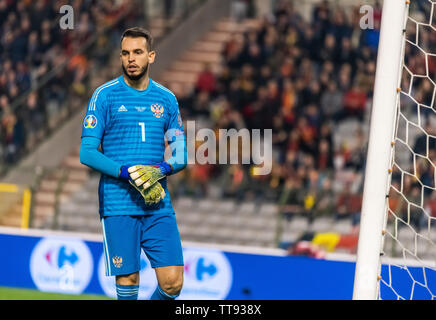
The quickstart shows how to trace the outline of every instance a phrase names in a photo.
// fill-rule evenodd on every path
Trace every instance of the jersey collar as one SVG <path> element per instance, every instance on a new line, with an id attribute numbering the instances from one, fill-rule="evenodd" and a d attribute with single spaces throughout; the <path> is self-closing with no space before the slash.
<path id="1" fill-rule="evenodd" d="M 150 78 L 149 79 L 149 83 L 147 89 L 143 90 L 138 90 L 128 85 L 125 81 L 123 75 L 122 75 L 118 78 L 120 82 L 128 91 L 133 93 L 137 95 L 144 95 L 148 93 L 150 91 L 154 81 Z"/>

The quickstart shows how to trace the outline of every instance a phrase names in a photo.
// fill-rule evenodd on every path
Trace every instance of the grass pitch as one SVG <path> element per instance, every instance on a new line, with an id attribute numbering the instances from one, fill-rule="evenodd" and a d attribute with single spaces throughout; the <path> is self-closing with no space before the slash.
<path id="1" fill-rule="evenodd" d="M 37 290 L 0 287 L 0 300 L 114 300 L 111 298 L 106 296 L 98 295 L 80 295 L 66 294 L 54 293 L 42 292 Z"/>

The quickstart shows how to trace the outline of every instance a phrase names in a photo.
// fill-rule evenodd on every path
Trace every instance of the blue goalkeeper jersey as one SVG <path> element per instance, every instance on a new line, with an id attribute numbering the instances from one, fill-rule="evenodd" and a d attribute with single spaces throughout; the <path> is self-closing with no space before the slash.
<path id="1" fill-rule="evenodd" d="M 94 137 L 101 140 L 102 153 L 107 157 L 122 165 L 130 166 L 141 164 L 149 165 L 164 162 L 165 146 L 165 137 L 171 142 L 185 139 L 183 126 L 177 100 L 173 93 L 166 88 L 150 79 L 148 87 L 145 91 L 136 90 L 125 83 L 123 76 L 119 77 L 100 86 L 93 94 L 88 104 L 87 111 L 83 122 L 82 137 Z M 101 216 L 127 215 L 162 214 L 174 213 L 168 191 L 166 178 L 159 181 L 166 192 L 166 197 L 159 203 L 155 205 L 146 205 L 144 199 L 138 191 L 127 182 L 107 175 L 102 174 L 99 186 L 99 211 Z"/>

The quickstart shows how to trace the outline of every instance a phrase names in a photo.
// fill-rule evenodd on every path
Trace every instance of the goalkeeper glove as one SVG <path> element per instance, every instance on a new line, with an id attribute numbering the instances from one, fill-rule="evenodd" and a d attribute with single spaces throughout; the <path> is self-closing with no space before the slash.
<path id="1" fill-rule="evenodd" d="M 159 182 L 154 183 L 151 187 L 145 189 L 142 187 L 137 187 L 133 181 L 131 180 L 130 175 L 128 169 L 130 169 L 126 166 L 122 166 L 120 172 L 119 176 L 121 179 L 128 180 L 131 185 L 139 192 L 140 192 L 144 199 L 146 204 L 149 205 L 155 204 L 159 202 L 163 199 L 165 198 L 166 194 L 164 190 Z"/>
<path id="2" fill-rule="evenodd" d="M 135 186 L 135 184 L 131 181 L 129 181 L 132 186 L 141 193 L 147 205 L 157 204 L 158 203 L 163 199 L 165 198 L 166 194 L 163 188 L 159 182 L 154 183 L 152 186 L 147 189 L 144 189 L 140 187 Z"/>
<path id="3" fill-rule="evenodd" d="M 167 175 L 172 171 L 171 167 L 167 162 L 163 162 L 157 165 L 139 165 L 133 166 L 128 168 L 130 178 L 137 187 L 142 187 L 144 190 L 147 189 L 163 178 Z"/>

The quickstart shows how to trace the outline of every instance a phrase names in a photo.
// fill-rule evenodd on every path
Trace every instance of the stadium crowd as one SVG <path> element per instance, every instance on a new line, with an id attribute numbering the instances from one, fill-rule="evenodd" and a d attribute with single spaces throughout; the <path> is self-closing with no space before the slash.
<path id="1" fill-rule="evenodd" d="M 268 200 L 280 203 L 282 212 L 288 217 L 298 214 L 304 214 L 312 221 L 315 216 L 335 213 L 337 217 L 359 217 L 362 191 L 361 179 L 364 163 L 366 139 L 363 129 L 366 124 L 365 113 L 369 107 L 375 72 L 375 62 L 381 10 L 377 7 L 375 24 L 377 28 L 363 31 L 359 26 L 360 14 L 356 10 L 349 15 L 341 8 L 333 10 L 326 0 L 314 8 L 310 22 L 305 20 L 294 10 L 292 1 L 278 1 L 272 16 L 264 17 L 261 28 L 248 31 L 241 37 L 236 35 L 226 44 L 220 73 L 214 74 L 207 65 L 200 75 L 195 90 L 180 100 L 184 119 L 205 119 L 213 128 L 236 129 L 273 129 L 273 146 L 274 154 L 271 174 L 262 177 L 251 174 L 253 165 L 194 165 L 187 171 L 185 184 L 192 186 L 187 192 L 203 194 L 208 191 L 207 182 L 217 179 L 223 196 L 256 201 Z M 335 146 L 333 131 L 339 124 L 349 119 L 356 119 L 359 125 L 352 148 L 346 144 Z"/>
<path id="2" fill-rule="evenodd" d="M 224 47 L 219 74 L 206 65 L 199 77 L 194 91 L 178 97 L 183 120 L 198 120 L 208 128 L 223 129 L 273 129 L 273 157 L 272 172 L 265 176 L 252 175 L 253 165 L 192 165 L 170 180 L 174 193 L 202 196 L 218 191 L 218 196 L 255 201 L 269 200 L 279 203 L 282 213 L 289 218 L 296 214 L 307 216 L 310 221 L 320 215 L 330 215 L 338 218 L 351 218 L 357 226 L 360 214 L 367 142 L 368 116 L 371 107 L 382 6 L 378 2 L 374 7 L 374 29 L 361 29 L 360 24 L 361 14 L 357 5 L 350 10 L 331 6 L 327 0 L 314 7 L 309 22 L 296 12 L 292 0 L 278 0 L 272 14 L 262 18 L 261 27 L 233 37 Z M 90 83 L 89 74 L 91 69 L 106 65 L 109 53 L 106 49 L 108 42 L 119 43 L 118 33 L 126 22 L 135 19 L 135 12 L 130 11 L 132 1 L 96 0 L 53 1 L 43 0 L 0 0 L 0 163 L 13 163 L 50 128 L 47 124 L 53 116 L 69 106 L 64 102 L 88 98 Z M 59 7 L 67 2 L 73 6 L 76 20 L 74 33 L 59 28 Z M 410 46 L 406 46 L 407 62 L 411 70 L 419 73 L 420 54 Z M 350 120 L 355 123 L 351 135 L 335 140 L 335 131 Z M 419 46 L 423 48 L 435 48 L 435 40 L 425 28 L 421 33 Z M 416 84 L 417 95 L 422 97 L 423 104 L 428 100 L 429 91 L 428 81 Z M 421 175 L 431 182 L 433 175 L 432 166 L 424 164 Z M 428 206 L 436 216 L 436 196 L 433 192 Z M 98 34 L 89 51 L 83 53 L 84 44 Z M 244 1 L 248 7 L 247 14 L 255 15 L 253 1 Z M 413 189 L 416 196 L 416 182 L 406 184 L 404 194 Z M 100 34 L 103 29 L 115 22 L 114 32 Z M 428 9 L 419 2 L 417 10 L 428 15 Z M 403 80 L 404 89 L 409 85 L 407 75 Z M 31 90 L 44 81 L 43 89 Z M 416 148 L 422 147 L 422 139 L 417 141 Z M 415 35 L 412 27 L 410 31 L 411 39 Z"/>
<path id="3" fill-rule="evenodd" d="M 305 215 L 311 223 L 316 216 L 329 215 L 337 219 L 346 218 L 352 219 L 353 225 L 358 226 L 362 201 L 363 179 L 365 166 L 369 113 L 371 108 L 381 17 L 381 6 L 378 2 L 374 7 L 374 28 L 364 29 L 360 27 L 361 14 L 357 5 L 350 10 L 331 6 L 327 0 L 314 7 L 310 21 L 306 21 L 294 10 L 293 1 L 278 1 L 273 14 L 263 18 L 261 28 L 248 31 L 242 37 L 235 35 L 226 45 L 222 53 L 223 62 L 219 73 L 214 73 L 207 64 L 199 77 L 194 91 L 179 98 L 184 120 L 201 120 L 213 129 L 224 128 L 273 129 L 273 147 L 274 153 L 272 171 L 268 176 L 255 176 L 251 174 L 253 165 L 191 165 L 179 182 L 175 181 L 180 191 L 203 196 L 210 191 L 210 181 L 218 181 L 221 196 L 256 201 L 268 200 L 279 203 L 283 215 L 290 218 L 296 214 Z M 354 122 L 354 128 L 346 133 L 350 136 L 334 139 L 334 131 L 346 122 Z M 408 52 L 409 61 L 413 61 L 414 55 Z M 418 8 L 424 12 L 428 8 Z M 423 90 L 421 85 L 416 91 Z"/>
<path id="4" fill-rule="evenodd" d="M 130 9 L 132 1 L 94 0 L 55 1 L 49 0 L 0 0 L 0 165 L 13 163 L 39 140 L 43 138 L 50 129 L 59 126 L 58 115 L 70 107 L 67 102 L 83 97 L 87 97 L 90 84 L 89 72 L 92 66 L 102 66 L 106 64 L 109 54 L 105 48 L 109 48 L 108 42 L 112 41 L 101 31 L 110 26 L 117 26 L 121 31 L 126 20 L 134 18 Z M 71 5 L 73 9 L 74 30 L 62 29 L 59 23 L 61 16 L 60 9 L 63 4 Z M 38 84 L 44 84 L 43 89 L 39 89 Z M 111 33 L 116 37 L 118 33 Z"/>

